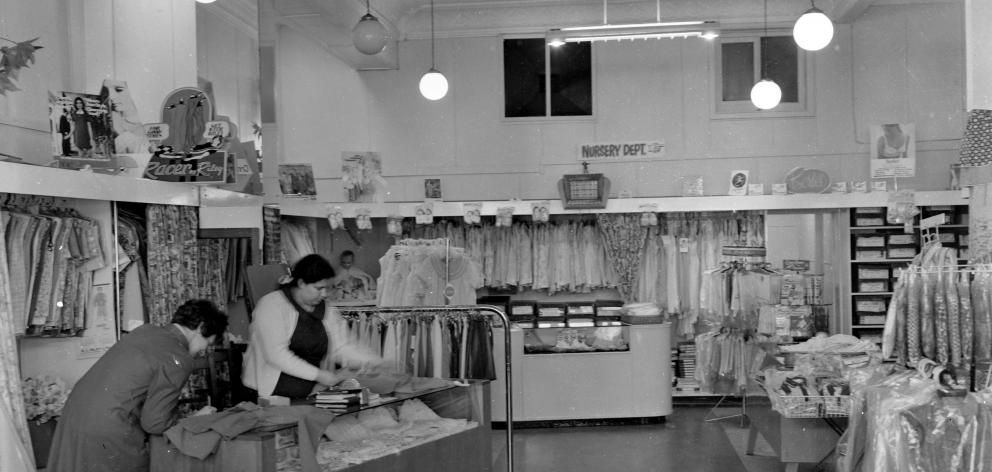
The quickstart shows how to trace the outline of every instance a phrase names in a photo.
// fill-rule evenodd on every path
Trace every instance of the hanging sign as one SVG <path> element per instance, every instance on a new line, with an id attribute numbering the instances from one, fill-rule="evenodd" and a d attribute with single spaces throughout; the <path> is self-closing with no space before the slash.
<path id="1" fill-rule="evenodd" d="M 144 178 L 161 181 L 172 182 L 197 183 L 225 183 L 228 157 L 228 153 L 224 151 L 211 150 L 200 153 L 174 153 L 166 147 L 153 154 L 145 169 Z"/>
<path id="2" fill-rule="evenodd" d="M 665 157 L 665 144 L 664 140 L 645 141 L 579 144 L 578 149 L 577 160 L 582 161 L 631 160 L 661 159 Z"/>

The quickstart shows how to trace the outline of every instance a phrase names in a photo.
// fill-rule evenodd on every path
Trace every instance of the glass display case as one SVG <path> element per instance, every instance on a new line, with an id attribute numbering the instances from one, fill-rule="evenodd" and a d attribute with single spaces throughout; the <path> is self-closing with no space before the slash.
<path id="1" fill-rule="evenodd" d="M 538 319 L 532 322 L 517 323 L 524 330 L 524 354 L 540 354 L 629 351 L 629 325 L 615 320 L 574 319 L 549 320 Z"/>

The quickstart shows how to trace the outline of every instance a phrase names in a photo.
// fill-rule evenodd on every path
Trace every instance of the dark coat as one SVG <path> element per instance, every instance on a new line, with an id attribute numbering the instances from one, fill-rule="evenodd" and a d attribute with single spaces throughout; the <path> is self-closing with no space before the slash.
<path id="1" fill-rule="evenodd" d="M 173 325 L 165 327 L 145 325 L 126 335 L 103 355 L 96 363 L 74 386 L 58 423 L 45 472 L 146 472 L 149 467 L 147 434 L 160 434 L 177 422 L 177 403 L 183 386 L 193 370 L 193 360 L 188 349 L 188 342 L 179 329 Z"/>

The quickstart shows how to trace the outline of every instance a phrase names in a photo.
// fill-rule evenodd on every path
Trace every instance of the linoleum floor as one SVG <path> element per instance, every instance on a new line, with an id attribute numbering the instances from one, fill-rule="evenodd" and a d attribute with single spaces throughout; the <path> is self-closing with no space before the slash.
<path id="1" fill-rule="evenodd" d="M 709 406 L 677 406 L 664 424 L 523 429 L 514 429 L 514 472 L 739 472 L 777 472 L 785 470 L 784 466 L 761 438 L 755 456 L 744 455 L 747 430 L 741 428 L 738 418 L 712 422 L 703 421 L 711 411 Z M 505 471 L 505 431 L 494 431 L 495 472 Z M 716 415 L 732 414 L 737 410 L 720 408 Z M 801 472 L 817 470 L 811 463 L 800 468 Z"/>

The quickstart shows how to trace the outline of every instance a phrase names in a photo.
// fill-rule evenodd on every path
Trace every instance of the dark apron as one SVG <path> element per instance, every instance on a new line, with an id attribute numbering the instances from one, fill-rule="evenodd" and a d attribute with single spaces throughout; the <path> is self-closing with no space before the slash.
<path id="1" fill-rule="evenodd" d="M 317 305 L 312 313 L 306 311 L 296 303 L 291 294 L 289 289 L 284 289 L 283 293 L 298 312 L 298 320 L 288 346 L 292 353 L 310 364 L 318 367 L 328 351 L 328 337 L 323 322 L 325 311 L 325 305 L 323 301 Z M 315 380 L 305 380 L 282 372 L 273 391 L 273 395 L 283 396 L 293 399 L 305 398 L 309 395 L 316 384 Z"/>

